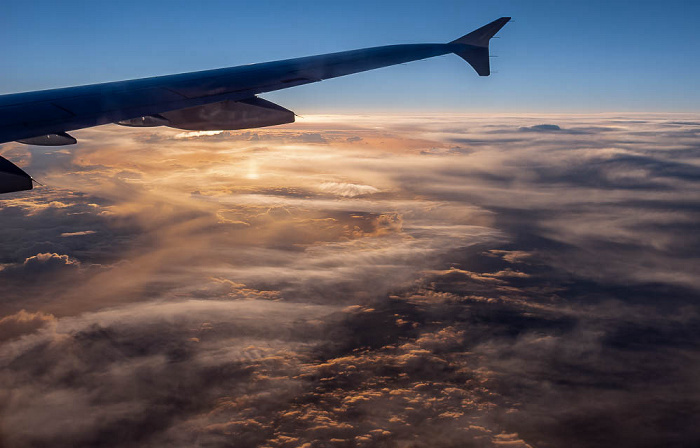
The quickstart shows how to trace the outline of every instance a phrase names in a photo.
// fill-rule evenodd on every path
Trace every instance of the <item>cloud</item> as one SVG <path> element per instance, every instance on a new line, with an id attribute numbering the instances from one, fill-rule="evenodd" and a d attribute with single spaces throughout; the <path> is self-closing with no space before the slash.
<path id="1" fill-rule="evenodd" d="M 71 259 L 66 255 L 61 255 L 54 253 L 40 253 L 26 259 L 23 264 L 23 268 L 30 274 L 38 274 L 66 268 L 77 268 L 81 264 L 76 260 Z"/>
<path id="2" fill-rule="evenodd" d="M 325 182 L 320 185 L 319 189 L 325 192 L 328 192 L 339 196 L 348 197 L 353 197 L 377 193 L 381 190 L 369 185 L 361 185 L 349 183 Z"/>
<path id="3" fill-rule="evenodd" d="M 563 130 L 560 126 L 553 124 L 540 124 L 542 125 L 537 125 L 522 127 L 521 126 L 520 131 L 527 132 L 558 132 Z"/>
<path id="4" fill-rule="evenodd" d="M 222 134 L 224 131 L 194 131 L 190 132 L 185 132 L 179 133 L 174 136 L 175 139 L 182 139 L 202 137 L 216 136 Z"/>
<path id="5" fill-rule="evenodd" d="M 65 232 L 60 235 L 62 237 L 68 237 L 83 236 L 90 235 L 96 233 L 96 231 L 90 230 L 86 231 L 70 232 Z"/>
<path id="6" fill-rule="evenodd" d="M 320 331 L 315 337 L 310 328 L 319 326 L 318 316 L 329 311 L 318 307 L 293 305 L 267 301 L 188 301 L 175 303 L 139 305 L 57 320 L 53 329 L 5 345 L 0 352 L 3 368 L 3 383 L 12 387 L 3 391 L 4 404 L 3 435 L 7 434 L 6 443 L 17 446 L 29 443 L 49 443 L 59 446 L 91 444 L 112 433 L 110 444 L 144 443 L 177 421 L 216 405 L 219 393 L 248 381 L 251 392 L 261 393 L 267 384 L 280 394 L 287 394 L 296 387 L 293 379 L 273 381 L 258 379 L 267 370 L 284 366 L 295 358 L 294 353 L 320 337 Z M 28 350 L 36 355 L 29 359 L 17 355 Z M 37 422 L 42 422 L 41 427 L 28 431 Z M 19 315 L 19 320 L 28 321 L 26 313 Z M 174 394 L 190 391 L 180 398 Z M 70 378 L 81 378 L 77 384 Z"/>
<path id="7" fill-rule="evenodd" d="M 12 143 L 4 146 L 51 186 L 1 198 L 0 279 L 4 288 L 0 303 L 0 443 L 4 446 L 314 446 L 485 446 L 556 447 L 695 445 L 700 438 L 693 423 L 700 404 L 695 377 L 700 366 L 698 254 L 698 165 L 696 117 L 650 116 L 462 117 L 310 117 L 292 126 L 177 138 L 178 130 L 140 130 L 107 127 L 82 131 L 75 152 L 44 151 L 28 153 Z"/>
<path id="8" fill-rule="evenodd" d="M 29 334 L 41 328 L 55 323 L 55 319 L 53 316 L 39 312 L 40 313 L 30 313 L 23 310 L 15 314 L 3 317 L 0 321 L 0 341 L 4 341 L 16 338 L 26 334 Z"/>

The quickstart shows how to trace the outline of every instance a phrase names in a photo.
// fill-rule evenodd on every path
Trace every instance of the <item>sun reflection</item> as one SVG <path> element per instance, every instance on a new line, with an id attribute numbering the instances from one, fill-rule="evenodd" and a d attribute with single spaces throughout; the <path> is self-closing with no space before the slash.
<path id="1" fill-rule="evenodd" d="M 260 178 L 260 174 L 259 174 L 257 161 L 253 159 L 249 160 L 248 168 L 248 172 L 245 177 L 249 179 L 255 180 Z"/>

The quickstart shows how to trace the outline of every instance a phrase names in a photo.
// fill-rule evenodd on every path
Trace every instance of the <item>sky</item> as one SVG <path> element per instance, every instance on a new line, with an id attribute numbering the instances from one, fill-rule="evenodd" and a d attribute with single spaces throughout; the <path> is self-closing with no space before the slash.
<path id="1" fill-rule="evenodd" d="M 700 103 L 700 37 L 696 22 L 700 5 L 690 1 L 477 1 L 385 1 L 321 2 L 311 1 L 213 2 L 180 2 L 4 1 L 0 27 L 0 46 L 3 56 L 0 92 L 9 93 L 199 70 L 398 43 L 447 42 L 501 16 L 514 17 L 492 44 L 494 75 L 480 79 L 460 58 L 449 56 L 323 82 L 266 96 L 301 114 L 337 112 L 424 111 L 531 113 L 664 112 L 697 111 Z"/>

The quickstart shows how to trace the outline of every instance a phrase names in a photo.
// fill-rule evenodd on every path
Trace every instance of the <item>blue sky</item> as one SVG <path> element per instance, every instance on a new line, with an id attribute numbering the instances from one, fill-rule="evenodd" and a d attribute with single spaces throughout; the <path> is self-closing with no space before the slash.
<path id="1" fill-rule="evenodd" d="M 700 2 L 686 1 L 463 1 L 283 1 L 93 2 L 68 0 L 60 2 L 5 1 L 0 18 L 0 50 L 3 56 L 0 92 L 7 93 L 117 80 L 243 64 L 387 44 L 449 41 L 502 15 L 514 18 L 492 43 L 494 76 L 480 79 L 461 59 L 451 56 L 356 75 L 266 95 L 299 113 L 379 111 L 537 112 L 684 112 L 700 110 L 700 35 L 697 24 Z"/>

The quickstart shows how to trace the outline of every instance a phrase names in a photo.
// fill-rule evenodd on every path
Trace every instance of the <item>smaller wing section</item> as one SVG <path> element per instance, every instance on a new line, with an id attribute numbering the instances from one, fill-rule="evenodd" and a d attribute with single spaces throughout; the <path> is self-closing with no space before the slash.
<path id="1" fill-rule="evenodd" d="M 167 122 L 166 126 L 180 129 L 201 131 L 206 130 L 233 130 L 264 127 L 295 122 L 295 113 L 269 101 L 256 97 L 240 101 L 226 101 L 172 111 L 160 114 Z"/>
<path id="2" fill-rule="evenodd" d="M 46 146 L 59 146 L 72 145 L 77 143 L 77 140 L 75 138 L 64 132 L 59 132 L 50 134 L 23 139 L 17 140 L 17 142 L 29 145 Z"/>
<path id="3" fill-rule="evenodd" d="M 33 188 L 32 178 L 21 169 L 6 159 L 0 156 L 0 193 L 5 193 L 29 190 Z"/>

